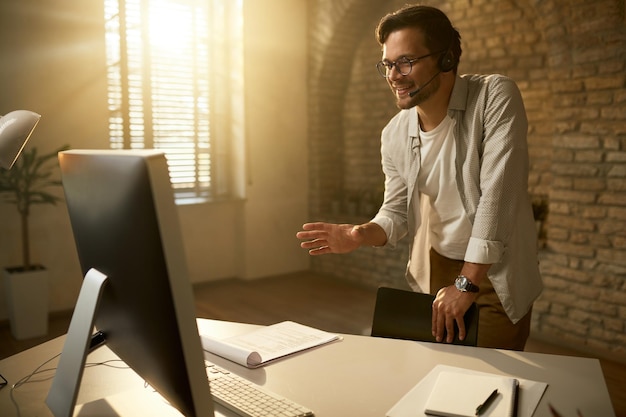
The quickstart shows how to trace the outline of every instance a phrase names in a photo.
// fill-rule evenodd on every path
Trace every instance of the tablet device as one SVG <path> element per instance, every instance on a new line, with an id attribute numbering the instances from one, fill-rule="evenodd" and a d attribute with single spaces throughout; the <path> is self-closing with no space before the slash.
<path id="1" fill-rule="evenodd" d="M 432 332 L 432 304 L 435 298 L 433 295 L 387 287 L 380 287 L 377 292 L 371 336 L 436 342 Z M 455 337 L 452 343 L 469 346 L 476 346 L 477 342 L 479 313 L 477 305 L 473 303 L 464 316 L 466 332 L 466 338 L 462 341 L 458 339 L 458 328 L 455 324 Z"/>

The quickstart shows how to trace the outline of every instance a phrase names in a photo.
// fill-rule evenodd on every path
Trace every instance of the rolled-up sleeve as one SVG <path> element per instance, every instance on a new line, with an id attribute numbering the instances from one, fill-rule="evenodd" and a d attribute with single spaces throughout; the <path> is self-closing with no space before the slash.
<path id="1" fill-rule="evenodd" d="M 370 222 L 377 224 L 383 229 L 386 234 L 387 238 L 386 246 L 393 248 L 397 247 L 397 243 L 401 238 L 400 233 L 398 233 L 398 228 L 394 226 L 394 222 L 391 218 L 379 213 Z"/>
<path id="2" fill-rule="evenodd" d="M 504 244 L 502 242 L 485 240 L 471 237 L 465 254 L 465 261 L 480 264 L 492 264 L 499 263 L 503 256 L 505 248 Z"/>

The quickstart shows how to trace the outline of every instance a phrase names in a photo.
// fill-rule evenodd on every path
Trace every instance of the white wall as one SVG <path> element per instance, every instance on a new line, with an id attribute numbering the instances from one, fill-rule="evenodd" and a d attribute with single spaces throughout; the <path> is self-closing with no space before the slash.
<path id="1" fill-rule="evenodd" d="M 307 217 L 307 206 L 306 31 L 306 0 L 246 0 L 245 5 L 245 52 L 244 87 L 245 141 L 248 146 L 241 186 L 246 192 L 245 200 L 180 206 L 180 216 L 192 283 L 231 277 L 250 279 L 308 269 L 308 255 L 300 249 L 294 235 Z M 106 148 L 108 143 L 104 51 L 101 5 L 94 1 L 56 0 L 53 6 L 45 0 L 21 0 L 0 3 L 0 50 L 14 55 L 0 61 L 0 114 L 19 108 L 27 108 L 42 113 L 42 119 L 29 144 L 43 151 L 51 151 L 66 143 L 73 148 Z M 32 259 L 48 266 L 51 279 L 51 311 L 72 309 L 82 280 L 65 205 L 35 207 L 31 217 Z M 18 217 L 13 206 L 0 203 L 0 267 L 19 264 Z M 0 284 L 0 321 L 7 317 L 4 289 Z"/>
<path id="2" fill-rule="evenodd" d="M 243 215 L 243 251 L 244 257 L 242 276 L 252 278 L 278 273 L 304 269 L 308 268 L 308 256 L 295 239 L 295 233 L 307 218 L 308 173 L 307 162 L 307 50 L 306 38 L 307 34 L 306 1 L 280 0 L 246 1 L 244 18 L 245 68 L 245 109 L 249 164 L 247 194 L 248 198 Z"/>

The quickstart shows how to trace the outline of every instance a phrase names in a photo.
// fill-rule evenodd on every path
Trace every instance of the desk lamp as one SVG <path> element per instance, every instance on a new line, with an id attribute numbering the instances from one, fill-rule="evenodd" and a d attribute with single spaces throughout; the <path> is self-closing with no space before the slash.
<path id="1" fill-rule="evenodd" d="M 0 167 L 8 170 L 13 166 L 37 124 L 41 116 L 39 114 L 26 110 L 17 110 L 0 117 Z"/>

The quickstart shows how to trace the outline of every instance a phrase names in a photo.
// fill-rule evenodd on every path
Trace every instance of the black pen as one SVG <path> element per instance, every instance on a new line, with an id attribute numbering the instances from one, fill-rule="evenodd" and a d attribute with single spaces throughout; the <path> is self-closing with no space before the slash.
<path id="1" fill-rule="evenodd" d="M 485 410 L 498 394 L 498 390 L 496 388 L 482 404 L 478 405 L 475 412 L 475 415 L 478 416 Z"/>

